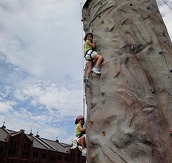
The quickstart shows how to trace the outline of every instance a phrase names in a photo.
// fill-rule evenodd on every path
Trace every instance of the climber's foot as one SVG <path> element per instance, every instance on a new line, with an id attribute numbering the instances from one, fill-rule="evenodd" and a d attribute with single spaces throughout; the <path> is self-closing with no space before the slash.
<path id="1" fill-rule="evenodd" d="M 101 75 L 101 72 L 97 69 L 99 68 L 94 67 L 92 70 L 92 72 L 93 72 L 98 75 Z"/>
<path id="2" fill-rule="evenodd" d="M 89 80 L 90 79 L 86 78 L 85 77 L 84 82 L 86 86 L 90 86 Z"/>

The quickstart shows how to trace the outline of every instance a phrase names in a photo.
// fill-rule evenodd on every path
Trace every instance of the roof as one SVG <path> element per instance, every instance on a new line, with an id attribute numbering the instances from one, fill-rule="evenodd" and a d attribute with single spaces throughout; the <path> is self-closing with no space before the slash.
<path id="1" fill-rule="evenodd" d="M 33 134 L 25 134 L 27 138 L 29 138 L 32 142 L 33 140 L 33 147 L 47 150 L 56 151 L 64 153 L 66 153 L 69 147 L 70 149 L 71 145 L 59 142 L 60 141 L 55 141 L 43 138 L 42 139 L 39 135 L 33 136 Z M 6 142 L 6 139 L 8 135 L 15 136 L 18 134 L 21 134 L 19 133 L 24 132 L 24 130 L 16 131 L 10 130 L 5 128 L 5 126 L 3 127 L 4 126 L 0 127 L 0 141 Z"/>
<path id="2" fill-rule="evenodd" d="M 57 141 L 50 140 L 42 138 L 43 141 L 47 142 L 47 143 L 55 148 L 55 150 L 61 152 L 66 153 L 67 149 L 66 147 L 62 145 L 63 144 Z"/>
<path id="3" fill-rule="evenodd" d="M 43 149 L 50 150 L 49 146 L 48 146 L 44 143 L 39 140 L 36 136 L 28 135 L 27 136 L 28 138 L 33 141 L 33 147 Z"/>
<path id="4" fill-rule="evenodd" d="M 0 141 L 5 142 L 7 137 L 8 133 L 3 127 L 0 127 Z"/>
<path id="5" fill-rule="evenodd" d="M 38 148 L 49 150 L 54 151 L 63 152 L 61 153 L 66 153 L 68 148 L 72 147 L 70 145 L 66 146 L 64 146 L 60 143 L 58 141 L 48 140 L 50 139 L 41 138 L 41 137 L 37 135 L 38 136 L 28 135 L 27 136 L 28 138 L 33 141 L 33 147 Z"/>
<path id="6" fill-rule="evenodd" d="M 19 132 L 14 131 L 7 129 L 6 128 L 4 125 L 1 127 L 0 128 L 0 141 L 4 141 L 5 142 L 8 135 L 11 134 L 9 135 L 14 135 L 18 133 L 21 133 Z"/>

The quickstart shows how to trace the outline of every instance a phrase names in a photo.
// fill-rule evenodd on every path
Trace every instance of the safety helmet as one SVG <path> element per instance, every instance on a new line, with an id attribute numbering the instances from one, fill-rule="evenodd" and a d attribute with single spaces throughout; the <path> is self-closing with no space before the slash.
<path id="1" fill-rule="evenodd" d="M 78 121 L 85 118 L 83 117 L 85 116 L 80 115 L 79 116 L 78 115 L 76 119 L 78 120 Z"/>

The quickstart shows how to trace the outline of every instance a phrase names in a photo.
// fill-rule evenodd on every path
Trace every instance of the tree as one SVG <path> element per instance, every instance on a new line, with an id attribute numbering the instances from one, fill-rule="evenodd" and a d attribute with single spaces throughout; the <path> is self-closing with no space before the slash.
<path id="1" fill-rule="evenodd" d="M 100 77 L 92 74 L 91 79 L 91 86 L 85 88 L 87 107 L 87 147 L 88 151 L 87 158 L 87 162 L 102 163 L 172 163 L 172 139 L 168 131 L 172 126 L 172 73 L 170 72 L 172 67 L 172 45 L 165 26 L 159 11 L 155 0 L 87 0 L 83 8 L 83 16 L 84 32 L 93 32 L 95 41 L 97 44 L 97 51 L 104 56 L 104 61 L 102 67 L 102 74 Z"/>

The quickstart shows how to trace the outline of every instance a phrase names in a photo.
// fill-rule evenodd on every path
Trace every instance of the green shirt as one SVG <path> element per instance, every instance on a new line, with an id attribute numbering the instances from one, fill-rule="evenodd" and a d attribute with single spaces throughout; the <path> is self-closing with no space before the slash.
<path id="1" fill-rule="evenodd" d="M 82 132 L 79 128 L 80 125 L 82 127 L 80 123 L 79 122 L 76 126 L 76 137 L 80 136 Z"/>
<path id="2" fill-rule="evenodd" d="M 87 39 L 84 45 L 84 51 L 85 53 L 89 50 L 93 48 L 88 44 L 88 40 Z"/>

